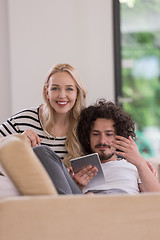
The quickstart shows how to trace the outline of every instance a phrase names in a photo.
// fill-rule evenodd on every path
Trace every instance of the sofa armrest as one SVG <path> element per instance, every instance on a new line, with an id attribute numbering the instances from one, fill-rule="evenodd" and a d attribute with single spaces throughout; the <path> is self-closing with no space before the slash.
<path id="1" fill-rule="evenodd" d="M 10 179 L 11 179 L 18 190 L 22 195 L 51 195 L 58 194 L 50 178 L 45 169 L 33 151 L 26 139 L 26 137 L 19 134 L 14 134 L 1 139 L 0 140 L 0 162 L 5 170 Z"/>

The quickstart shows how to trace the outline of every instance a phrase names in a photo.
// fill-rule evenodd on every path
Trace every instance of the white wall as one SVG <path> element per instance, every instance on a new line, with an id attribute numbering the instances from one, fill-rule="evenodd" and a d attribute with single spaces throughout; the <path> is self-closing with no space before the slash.
<path id="1" fill-rule="evenodd" d="M 10 74 L 10 68 L 9 49 L 9 38 L 8 19 L 8 10 L 7 1 L 5 0 L 0 0 L 0 122 L 3 121 L 9 117 L 11 113 L 11 97 Z"/>
<path id="2" fill-rule="evenodd" d="M 114 100 L 113 52 L 112 13 L 112 0 L 21 0 L 0 0 L 1 3 L 8 2 L 8 11 L 3 18 L 3 22 L 8 28 L 9 37 L 6 32 L 6 42 L 0 39 L 0 45 L 4 44 L 0 49 L 0 54 L 5 55 L 3 48 L 4 46 L 9 57 L 5 62 L 5 66 L 3 70 L 3 76 L 0 75 L 0 86 L 2 93 L 6 96 L 2 89 L 5 81 L 11 89 L 10 95 L 11 99 L 7 97 L 8 103 L 1 98 L 0 106 L 3 111 L 7 108 L 7 114 L 12 114 L 24 108 L 39 105 L 42 101 L 42 88 L 45 77 L 50 67 L 61 62 L 67 62 L 74 66 L 78 71 L 88 92 L 87 104 L 92 104 L 98 97 L 106 97 L 107 100 Z M 3 114 L 0 114 L 0 122 L 5 120 Z M 0 73 L 2 67 L 0 65 Z M 5 31 L 2 28 L 0 31 Z M 2 107 L 6 104 L 5 108 Z M 9 71 L 7 74 L 7 68 Z"/>

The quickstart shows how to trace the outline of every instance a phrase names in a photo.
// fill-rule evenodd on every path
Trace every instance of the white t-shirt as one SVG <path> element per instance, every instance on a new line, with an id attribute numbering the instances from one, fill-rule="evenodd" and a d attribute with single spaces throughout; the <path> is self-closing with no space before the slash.
<path id="1" fill-rule="evenodd" d="M 120 160 L 112 161 L 110 161 L 102 164 L 102 167 L 104 174 L 106 182 L 107 183 L 103 184 L 93 187 L 87 188 L 87 185 L 84 189 L 83 192 L 92 191 L 92 189 L 94 193 L 94 190 L 98 192 L 99 193 L 106 193 L 102 191 L 111 190 L 115 190 L 114 194 L 115 192 L 119 193 L 121 191 L 125 193 L 131 194 L 135 194 L 140 192 L 139 191 L 138 183 L 140 183 L 140 181 L 137 169 L 133 164 L 129 163 L 124 159 Z"/>

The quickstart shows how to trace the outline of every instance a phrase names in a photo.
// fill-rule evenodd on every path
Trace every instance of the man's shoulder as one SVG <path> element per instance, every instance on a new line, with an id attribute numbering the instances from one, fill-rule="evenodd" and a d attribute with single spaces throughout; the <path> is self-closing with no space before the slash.
<path id="1" fill-rule="evenodd" d="M 123 161 L 124 166 L 126 166 L 135 170 L 136 169 L 137 170 L 136 166 L 133 164 L 129 162 L 125 159 L 124 158 L 122 159 Z"/>
<path id="2" fill-rule="evenodd" d="M 131 166 L 135 167 L 133 164 L 129 163 L 126 159 L 122 158 L 117 158 L 117 160 L 112 161 L 108 161 L 108 162 L 101 164 L 104 166 L 121 166 L 119 167 L 124 166 L 128 166 L 133 167 Z"/>

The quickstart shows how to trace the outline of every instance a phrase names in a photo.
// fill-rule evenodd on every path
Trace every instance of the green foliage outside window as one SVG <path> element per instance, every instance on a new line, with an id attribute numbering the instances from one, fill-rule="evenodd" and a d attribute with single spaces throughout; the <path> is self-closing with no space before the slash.
<path id="1" fill-rule="evenodd" d="M 123 97 L 131 100 L 131 102 L 122 103 L 124 110 L 130 113 L 136 123 L 137 129 L 138 144 L 140 149 L 143 152 L 151 156 L 153 155 L 151 147 L 149 142 L 144 138 L 143 133 L 143 129 L 152 126 L 160 127 L 160 29 L 156 28 L 156 21 L 154 20 L 152 24 L 153 30 L 150 26 L 152 20 L 158 18 L 160 14 L 160 0 L 134 0 L 134 8 L 129 8 L 127 4 L 121 4 L 121 57 L 125 62 L 129 62 L 131 63 L 130 67 L 122 64 L 122 89 Z M 136 64 L 144 62 L 147 64 L 139 65 L 139 74 L 135 74 Z M 153 61 L 156 62 L 157 69 L 155 75 L 151 65 Z M 144 26 L 141 28 L 146 29 L 146 31 L 141 31 L 139 26 Z M 137 27 L 137 31 L 134 25 L 136 21 Z M 150 72 L 150 76 L 146 76 L 147 72 Z M 150 19 L 152 15 L 153 19 Z M 130 30 L 129 26 L 131 26 L 131 30 Z"/>

